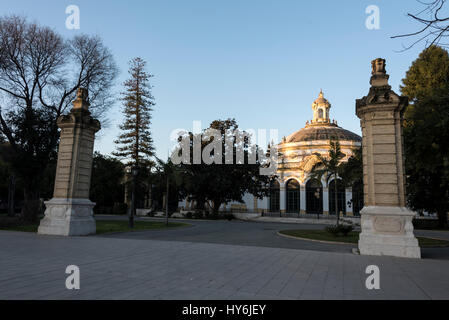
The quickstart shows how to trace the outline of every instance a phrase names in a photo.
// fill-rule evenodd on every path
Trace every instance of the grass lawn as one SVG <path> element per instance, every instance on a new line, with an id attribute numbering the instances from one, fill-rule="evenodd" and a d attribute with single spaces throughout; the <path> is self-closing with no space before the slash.
<path id="1" fill-rule="evenodd" d="M 101 234 L 115 232 L 128 232 L 132 231 L 153 230 L 170 229 L 180 227 L 185 227 L 190 225 L 186 223 L 174 222 L 169 222 L 168 228 L 164 222 L 156 221 L 134 221 L 134 228 L 130 229 L 128 226 L 128 221 L 112 220 L 96 220 L 96 234 Z M 27 232 L 37 232 L 38 224 L 31 225 L 22 225 L 0 226 L 0 230 L 16 231 Z"/>
<path id="2" fill-rule="evenodd" d="M 337 237 L 329 233 L 324 230 L 283 230 L 278 233 L 285 235 L 295 237 L 315 240 L 335 242 L 340 242 L 353 244 L 357 244 L 359 239 L 359 232 L 350 232 L 347 237 L 339 236 Z M 449 247 L 449 241 L 443 240 L 434 239 L 422 237 L 417 237 L 420 247 Z"/>

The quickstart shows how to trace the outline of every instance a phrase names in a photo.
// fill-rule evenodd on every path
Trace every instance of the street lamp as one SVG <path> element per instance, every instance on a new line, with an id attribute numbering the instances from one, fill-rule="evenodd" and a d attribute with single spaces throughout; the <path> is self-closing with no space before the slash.
<path id="1" fill-rule="evenodd" d="M 137 166 L 133 166 L 131 170 L 132 176 L 132 192 L 131 207 L 129 219 L 129 227 L 132 228 L 134 227 L 134 218 L 136 209 L 135 202 L 135 188 L 136 180 L 138 173 L 139 170 Z"/>

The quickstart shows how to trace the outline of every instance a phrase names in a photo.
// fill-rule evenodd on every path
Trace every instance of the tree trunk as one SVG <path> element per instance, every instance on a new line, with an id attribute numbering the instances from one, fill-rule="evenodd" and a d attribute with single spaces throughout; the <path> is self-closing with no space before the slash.
<path id="1" fill-rule="evenodd" d="M 438 218 L 438 224 L 440 228 L 444 228 L 444 229 L 448 228 L 448 220 L 447 211 L 443 209 L 437 212 Z"/>
<path id="2" fill-rule="evenodd" d="M 219 209 L 222 203 L 220 200 L 213 200 L 212 202 L 213 204 L 212 211 L 214 215 L 218 215 Z"/>
<path id="3" fill-rule="evenodd" d="M 337 180 L 337 176 L 335 173 L 334 178 L 334 185 L 335 201 L 335 207 L 337 218 L 337 225 L 339 225 L 339 219 L 338 202 L 338 197 Z"/>
<path id="4" fill-rule="evenodd" d="M 21 214 L 24 221 L 24 222 L 31 223 L 36 223 L 38 219 L 38 215 L 40 214 L 40 204 L 39 193 L 38 191 L 31 188 L 25 188 L 24 193 L 24 204 L 22 208 Z"/>
<path id="5" fill-rule="evenodd" d="M 8 215 L 9 217 L 13 217 L 15 214 L 15 176 L 11 174 L 10 178 L 8 192 Z"/>

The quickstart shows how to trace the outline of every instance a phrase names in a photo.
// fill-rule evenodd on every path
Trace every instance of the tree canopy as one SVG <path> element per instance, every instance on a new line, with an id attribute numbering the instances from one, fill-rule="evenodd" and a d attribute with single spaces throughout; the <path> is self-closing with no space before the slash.
<path id="1" fill-rule="evenodd" d="M 115 142 L 117 145 L 117 150 L 114 155 L 121 158 L 129 160 L 129 162 L 135 165 L 148 165 L 150 160 L 154 153 L 153 140 L 150 132 L 152 107 L 155 103 L 151 93 L 149 79 L 153 76 L 145 71 L 146 62 L 142 59 L 138 57 L 129 62 L 130 66 L 129 72 L 130 78 L 123 83 L 126 91 L 122 93 L 122 100 L 124 104 L 123 112 L 125 119 L 120 128 L 123 132 Z"/>
<path id="2" fill-rule="evenodd" d="M 410 96 L 412 103 L 407 109 L 405 114 L 404 131 L 405 158 L 407 181 L 407 198 L 409 206 L 414 210 L 425 211 L 438 214 L 440 226 L 447 226 L 447 213 L 449 209 L 449 76 L 449 55 L 444 49 L 433 46 L 423 51 L 413 63 L 403 82 L 402 92 Z"/>
<path id="3" fill-rule="evenodd" d="M 418 58 L 414 61 L 409 69 L 406 73 L 406 77 L 402 80 L 402 84 L 400 87 L 401 92 L 408 97 L 411 104 L 415 103 L 421 98 L 425 98 L 432 95 L 436 89 L 449 90 L 449 55 L 447 51 L 440 47 L 434 45 L 421 52 Z"/>
<path id="4" fill-rule="evenodd" d="M 338 189 L 337 184 L 342 171 L 343 165 L 342 159 L 345 157 L 345 154 L 341 152 L 341 148 L 340 143 L 337 139 L 331 138 L 329 142 L 329 154 L 325 156 L 319 153 L 313 153 L 319 159 L 312 168 L 311 175 L 313 178 L 317 178 L 321 181 L 321 177 L 325 177 L 328 182 L 332 178 L 334 178 L 334 189 L 330 192 L 334 192 L 335 198 L 335 210 L 337 218 L 337 226 L 339 223 L 338 196 Z"/>
<path id="5" fill-rule="evenodd" d="M 260 174 L 261 160 L 258 156 L 257 151 L 258 147 L 251 144 L 251 137 L 244 132 L 238 129 L 238 125 L 234 118 L 225 120 L 216 120 L 211 123 L 209 129 L 215 129 L 219 136 L 211 136 L 206 128 L 201 135 L 196 135 L 201 144 L 200 150 L 203 157 L 214 159 L 213 163 L 207 164 L 202 161 L 199 164 L 194 162 L 194 149 L 193 142 L 196 136 L 192 133 L 189 133 L 190 140 L 191 156 L 189 164 L 180 164 L 181 170 L 183 176 L 181 188 L 185 196 L 192 200 L 196 200 L 200 208 L 206 201 L 214 213 L 217 213 L 222 204 L 233 201 L 243 202 L 243 197 L 246 192 L 260 198 L 268 194 L 267 186 L 271 178 Z M 226 136 L 232 132 L 234 136 L 240 135 L 246 137 L 241 139 L 233 139 L 231 145 L 226 145 Z M 226 163 L 226 154 L 232 151 L 232 163 Z M 237 150 L 243 150 L 243 156 L 240 160 L 237 154 Z M 212 148 L 214 143 L 218 143 L 221 149 Z M 257 161 L 250 163 L 251 156 Z"/>
<path id="6" fill-rule="evenodd" d="M 115 203 L 119 203 L 123 202 L 124 196 L 124 180 L 125 168 L 124 164 L 115 158 L 103 155 L 96 151 L 93 158 L 92 177 L 90 192 L 90 199 L 96 203 L 96 208 L 103 207 L 113 207 Z"/>
<path id="7" fill-rule="evenodd" d="M 51 28 L 28 22 L 26 18 L 15 16 L 5 16 L 0 18 L 0 90 L 2 105 L 0 105 L 0 133 L 9 143 L 13 151 L 12 169 L 18 178 L 26 181 L 24 188 L 25 205 L 22 212 L 25 220 L 36 221 L 39 204 L 38 198 L 43 181 L 42 177 L 55 152 L 59 138 L 59 134 L 56 119 L 68 111 L 79 87 L 89 90 L 91 109 L 95 117 L 104 118 L 106 110 L 110 107 L 112 86 L 117 73 L 117 68 L 111 53 L 98 36 L 77 35 L 70 39 L 65 39 Z"/>

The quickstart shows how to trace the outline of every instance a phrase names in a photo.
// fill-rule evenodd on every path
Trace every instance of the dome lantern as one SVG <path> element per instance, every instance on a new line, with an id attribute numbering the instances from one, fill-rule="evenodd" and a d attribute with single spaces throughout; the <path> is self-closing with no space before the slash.
<path id="1" fill-rule="evenodd" d="M 329 114 L 329 110 L 331 106 L 331 105 L 326 98 L 325 100 L 322 90 L 321 90 L 319 94 L 319 97 L 314 101 L 312 105 L 313 115 L 312 123 L 330 123 Z"/>

